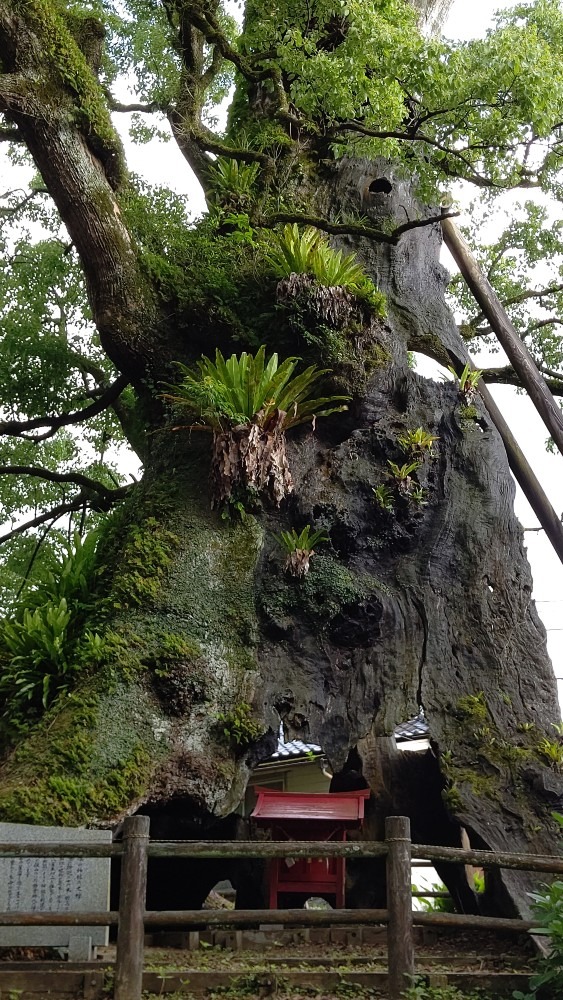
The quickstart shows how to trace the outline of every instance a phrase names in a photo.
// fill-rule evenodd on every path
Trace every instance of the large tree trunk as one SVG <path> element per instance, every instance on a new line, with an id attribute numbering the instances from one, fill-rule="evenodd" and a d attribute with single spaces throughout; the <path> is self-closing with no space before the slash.
<path id="1" fill-rule="evenodd" d="M 335 391 L 353 387 L 349 411 L 290 432 L 286 447 L 295 491 L 278 507 L 267 500 L 231 522 L 212 509 L 209 483 L 210 441 L 207 435 L 163 431 L 151 406 L 145 478 L 115 518 L 102 552 L 99 629 L 104 640 L 74 692 L 59 702 L 0 768 L 0 816 L 3 820 L 54 823 L 115 822 L 141 806 L 161 816 L 181 814 L 192 834 L 236 809 L 251 769 L 274 749 L 280 716 L 290 734 L 320 743 L 337 772 L 355 748 L 375 797 L 370 832 L 377 835 L 384 814 L 410 813 L 415 839 L 454 844 L 465 825 L 477 846 L 555 852 L 556 842 L 550 812 L 563 794 L 562 776 L 546 765 L 539 746 L 559 717 L 555 680 L 546 651 L 544 630 L 531 599 L 531 577 L 513 507 L 514 490 L 501 440 L 480 404 L 469 413 L 454 385 L 425 380 L 409 368 L 407 351 L 417 349 L 446 364 L 467 355 L 443 296 L 447 276 L 439 263 L 440 227 L 428 226 L 405 233 L 398 246 L 348 239 L 388 299 L 388 320 L 379 323 L 338 290 L 316 294 L 302 282 L 278 289 L 285 323 L 284 351 L 329 364 Z M 347 159 L 324 167 L 309 184 L 311 208 L 334 219 L 356 214 L 396 226 L 419 217 L 409 186 L 388 163 Z M 141 323 L 138 314 L 150 297 L 135 298 L 136 265 L 123 272 L 122 314 L 113 314 L 95 282 L 98 247 L 89 247 L 77 224 L 78 247 L 92 267 L 91 294 L 110 355 L 136 378 L 144 368 L 158 382 L 162 355 L 175 356 L 163 337 L 175 326 L 169 313 L 152 347 L 144 349 L 156 322 Z M 306 577 L 289 577 L 273 533 L 308 524 L 327 530 L 331 541 L 313 557 Z M 411 487 L 395 483 L 388 462 L 407 463 L 398 437 L 420 426 L 439 439 L 417 473 L 418 506 Z M 433 745 L 429 755 L 397 758 L 392 742 L 393 728 L 423 706 Z M 86 165 L 111 199 L 109 184 L 82 144 L 84 174 L 70 179 L 92 234 Z M 495 896 L 497 910 L 527 912 L 527 878 L 515 873 L 504 877 L 507 893 Z M 35 143 L 32 122 L 13 101 L 12 118 L 31 135 L 29 143 L 44 174 L 54 170 L 45 138 Z M 299 337 L 304 321 L 309 334 L 328 329 L 339 346 L 330 359 Z M 372 491 L 384 485 L 393 496 L 393 510 L 384 509 Z M 57 145 L 57 162 L 65 166 L 69 144 Z M 11 16 L 0 0 L 0 29 Z M 281 330 L 275 329 L 269 347 L 277 349 Z"/>
<path id="2" fill-rule="evenodd" d="M 514 490 L 500 438 L 479 403 L 477 418 L 464 418 L 456 386 L 421 379 L 407 364 L 407 349 L 422 346 L 435 355 L 463 357 L 463 346 L 443 299 L 444 273 L 438 261 L 439 228 L 408 233 L 398 249 L 360 248 L 389 299 L 389 320 L 378 331 L 378 359 L 367 388 L 346 414 L 295 431 L 287 449 L 296 490 L 289 501 L 248 515 L 242 523 L 228 523 L 210 508 L 208 435 L 155 434 L 145 479 L 106 543 L 108 564 L 104 581 L 114 607 L 105 665 L 3 766 L 0 796 L 3 819 L 55 822 L 114 821 L 144 803 L 163 804 L 181 797 L 196 816 L 227 815 L 241 799 L 250 768 L 272 750 L 280 716 L 291 734 L 321 743 L 335 769 L 342 769 L 352 748 L 357 747 L 382 813 L 410 813 L 416 840 L 455 843 L 461 823 L 481 846 L 503 849 L 555 850 L 550 812 L 563 790 L 560 774 L 545 767 L 537 746 L 558 717 L 555 683 L 545 647 L 545 634 L 531 599 L 531 579 L 512 505 Z M 332 211 L 355 204 L 378 219 L 410 210 L 405 189 L 385 165 L 350 162 L 340 165 L 330 183 Z M 428 505 L 419 508 L 399 497 L 393 514 L 377 505 L 372 488 L 390 482 L 388 460 L 403 462 L 398 435 L 419 425 L 438 436 L 434 458 L 427 456 L 418 474 Z M 301 580 L 287 576 L 273 532 L 307 523 L 326 528 L 332 542 L 311 559 L 310 573 Z M 391 736 L 395 725 L 417 713 L 422 705 L 430 726 L 433 752 L 424 758 L 373 753 L 378 738 Z M 525 878 L 512 874 L 505 879 L 518 909 L 526 910 Z M 370 179 L 386 175 L 393 189 L 367 203 Z"/>

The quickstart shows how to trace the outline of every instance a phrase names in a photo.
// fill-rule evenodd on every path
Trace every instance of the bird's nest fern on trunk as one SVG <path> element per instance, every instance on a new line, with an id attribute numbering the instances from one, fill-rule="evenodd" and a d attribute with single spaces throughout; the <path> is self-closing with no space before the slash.
<path id="1" fill-rule="evenodd" d="M 183 379 L 177 384 L 168 387 L 172 390 L 163 397 L 186 409 L 214 433 L 211 471 L 212 503 L 215 507 L 229 501 L 234 491 L 240 488 L 265 493 L 277 504 L 292 490 L 293 484 L 286 454 L 285 432 L 290 428 L 346 408 L 346 396 L 328 396 L 312 398 L 313 388 L 328 371 L 312 365 L 293 378 L 299 359 L 291 356 L 280 363 L 275 352 L 267 361 L 263 345 L 254 356 L 244 352 L 239 356 L 233 354 L 226 361 L 217 349 L 214 362 L 204 355 L 193 370 L 179 363 Z"/>

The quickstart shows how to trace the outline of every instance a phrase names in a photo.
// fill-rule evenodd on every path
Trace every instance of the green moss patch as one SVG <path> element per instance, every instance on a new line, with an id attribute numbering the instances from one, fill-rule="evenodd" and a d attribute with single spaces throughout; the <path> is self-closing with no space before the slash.
<path id="1" fill-rule="evenodd" d="M 480 691 L 478 693 L 466 695 L 459 699 L 455 707 L 456 713 L 464 719 L 471 720 L 475 722 L 484 722 L 488 716 L 488 710 L 485 697 L 484 692 Z"/>
<path id="2" fill-rule="evenodd" d="M 376 592 L 388 593 L 386 586 L 371 576 L 356 574 L 330 555 L 317 554 L 311 562 L 309 573 L 302 579 L 290 578 L 280 570 L 263 581 L 262 610 L 266 617 L 285 625 L 289 616 L 304 617 L 321 630 L 347 607 L 360 604 Z"/>
<path id="3" fill-rule="evenodd" d="M 63 825 L 80 825 L 93 819 L 109 820 L 118 816 L 144 791 L 161 754 L 156 721 L 145 708 L 145 701 L 132 688 L 119 688 L 105 693 L 72 696 L 54 706 L 39 730 L 16 750 L 4 768 L 4 778 L 0 795 L 0 816 L 3 821 Z"/>

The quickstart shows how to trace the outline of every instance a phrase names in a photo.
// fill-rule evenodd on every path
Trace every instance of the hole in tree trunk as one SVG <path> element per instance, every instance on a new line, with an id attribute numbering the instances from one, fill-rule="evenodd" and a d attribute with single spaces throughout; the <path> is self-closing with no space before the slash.
<path id="1" fill-rule="evenodd" d="M 373 179 L 369 185 L 368 190 L 371 195 L 382 193 L 387 194 L 391 193 L 393 187 L 390 181 L 384 177 Z"/>
<path id="2" fill-rule="evenodd" d="M 237 908 L 259 908 L 266 905 L 263 887 L 263 863 L 256 859 L 200 858 L 173 858 L 149 858 L 147 882 L 147 910 L 175 910 L 200 909 L 217 883 L 229 881 L 236 892 Z M 242 814 L 234 813 L 220 819 L 202 812 L 193 801 L 185 798 L 176 798 L 164 803 L 143 806 L 137 813 L 150 816 L 151 821 L 150 832 L 151 840 L 168 841 L 225 841 L 249 839 L 249 823 Z M 111 909 L 117 908 L 119 898 L 120 860 L 115 858 L 112 862 L 111 895 Z"/>

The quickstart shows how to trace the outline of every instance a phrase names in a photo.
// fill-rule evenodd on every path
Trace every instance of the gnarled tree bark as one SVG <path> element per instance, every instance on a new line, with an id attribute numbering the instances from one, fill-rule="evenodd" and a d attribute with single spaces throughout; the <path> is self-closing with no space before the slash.
<path id="1" fill-rule="evenodd" d="M 551 811 L 563 794 L 563 778 L 542 759 L 540 746 L 559 717 L 556 686 L 533 599 L 521 528 L 513 513 L 514 490 L 501 440 L 480 402 L 467 415 L 455 386 L 423 379 L 408 367 L 408 350 L 419 350 L 445 364 L 468 357 L 444 298 L 447 276 L 439 261 L 441 238 L 439 223 L 405 232 L 395 244 L 342 235 L 340 244 L 356 251 L 389 303 L 386 321 L 356 320 L 351 333 L 349 300 L 322 295 L 310 305 L 309 330 L 322 320 L 348 342 L 359 387 L 347 413 L 291 432 L 286 448 L 295 491 L 280 509 L 265 502 L 240 523 L 223 520 L 211 507 L 208 436 L 167 432 L 160 407 L 144 386 L 166 377 L 172 359 L 190 360 L 190 352 L 145 272 L 123 220 L 114 188 L 128 179 L 111 177 L 75 121 L 72 95 L 42 60 L 30 5 L 0 2 L 1 67 L 0 108 L 27 143 L 82 259 L 94 317 L 107 353 L 144 396 L 147 437 L 146 469 L 105 542 L 103 587 L 109 653 L 102 667 L 85 672 L 71 698 L 59 704 L 0 767 L 0 815 L 7 820 L 114 823 L 140 807 L 153 812 L 157 836 L 168 824 L 192 837 L 237 808 L 251 769 L 274 749 L 280 717 L 290 734 L 320 743 L 337 772 L 355 748 L 374 794 L 370 835 L 378 835 L 385 814 L 410 815 L 414 840 L 451 845 L 465 826 L 475 847 L 556 851 Z M 311 209 L 331 221 L 359 214 L 379 231 L 421 218 L 410 184 L 387 162 L 347 158 L 324 164 L 307 188 Z M 418 426 L 438 436 L 435 459 L 427 456 L 417 473 L 420 506 L 398 495 L 392 511 L 379 506 L 372 490 L 382 485 L 395 489 L 389 462 L 404 462 L 400 434 Z M 309 573 L 298 580 L 288 577 L 272 536 L 281 529 L 308 523 L 328 531 L 331 544 L 312 557 Z M 427 755 L 398 756 L 391 737 L 395 727 L 422 707 L 429 722 L 432 748 Z M 528 912 L 529 878 L 511 871 L 493 897 L 497 913 Z M 448 2 L 419 6 L 426 24 L 439 24 Z M 472 893 L 459 891 L 459 906 L 472 908 Z M 49 89 L 36 82 L 39 68 L 48 74 Z M 334 383 L 350 372 L 334 364 Z M 292 309 L 286 286 L 278 299 Z"/>

